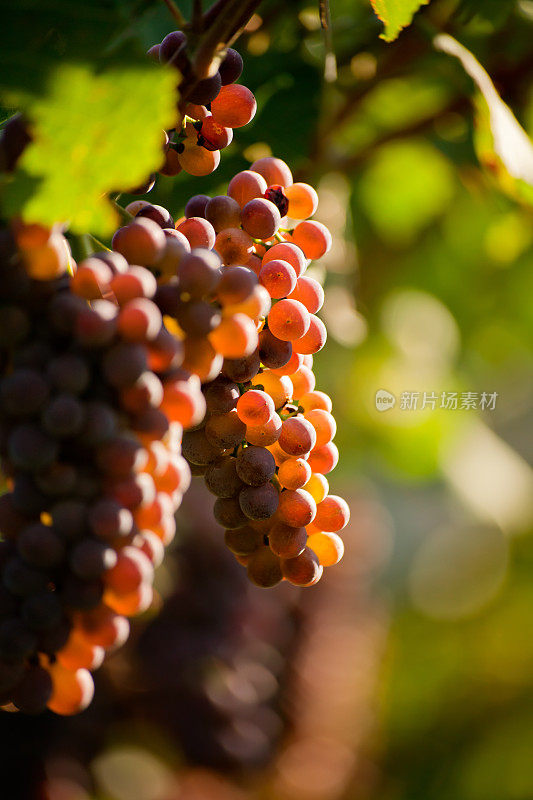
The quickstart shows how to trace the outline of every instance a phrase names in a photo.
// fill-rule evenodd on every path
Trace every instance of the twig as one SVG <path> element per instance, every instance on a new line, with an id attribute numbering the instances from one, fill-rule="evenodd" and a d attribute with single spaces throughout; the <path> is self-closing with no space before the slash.
<path id="1" fill-rule="evenodd" d="M 241 0 L 225 0 L 215 4 L 204 17 L 204 25 L 211 23 L 195 55 L 193 62 L 195 74 L 200 81 L 209 74 L 209 68 L 214 57 L 221 45 L 225 44 L 241 26 L 247 22 L 262 0 L 249 0 L 245 2 Z M 213 20 L 211 13 L 217 6 L 217 13 Z"/>
<path id="2" fill-rule="evenodd" d="M 163 1 L 181 29 L 187 25 L 187 21 L 179 9 L 172 0 L 163 0 Z"/>
<path id="3" fill-rule="evenodd" d="M 204 21 L 203 18 L 203 5 L 202 0 L 194 0 L 192 13 L 191 24 L 192 31 L 195 33 L 201 33 L 203 30 Z"/>
<path id="4" fill-rule="evenodd" d="M 324 32 L 325 48 L 324 80 L 329 83 L 337 81 L 337 67 L 336 58 L 333 46 L 331 18 L 329 0 L 319 0 L 319 10 L 321 26 Z"/>
<path id="5" fill-rule="evenodd" d="M 133 219 L 133 215 L 130 214 L 121 206 L 114 200 L 111 200 L 111 203 L 117 211 L 122 219 L 127 222 L 129 222 Z"/>

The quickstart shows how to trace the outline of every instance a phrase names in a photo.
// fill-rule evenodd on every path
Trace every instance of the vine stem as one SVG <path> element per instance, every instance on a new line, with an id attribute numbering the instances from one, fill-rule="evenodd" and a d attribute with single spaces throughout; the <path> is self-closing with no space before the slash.
<path id="1" fill-rule="evenodd" d="M 127 222 L 130 222 L 134 217 L 121 206 L 115 200 L 111 200 L 112 204 L 119 214 L 122 219 Z"/>
<path id="2" fill-rule="evenodd" d="M 163 0 L 169 11 L 174 18 L 181 29 L 187 26 L 187 21 L 179 9 L 172 0 Z"/>
<path id="3" fill-rule="evenodd" d="M 217 52 L 250 18 L 262 0 L 255 0 L 224 0 L 215 4 L 204 16 L 204 27 L 206 27 L 206 33 L 195 54 L 193 61 L 195 75 L 199 81 L 208 76 L 210 67 Z"/>

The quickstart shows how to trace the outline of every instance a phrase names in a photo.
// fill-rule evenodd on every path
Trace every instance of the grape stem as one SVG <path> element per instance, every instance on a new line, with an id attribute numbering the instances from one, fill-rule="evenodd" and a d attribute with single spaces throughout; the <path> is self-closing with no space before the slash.
<path id="1" fill-rule="evenodd" d="M 203 79 L 209 75 L 212 62 L 222 46 L 235 36 L 242 26 L 248 22 L 261 0 L 224 0 L 215 4 L 204 16 L 203 20 L 206 33 L 197 50 L 193 59 L 194 71 L 198 80 Z"/>
<path id="2" fill-rule="evenodd" d="M 129 222 L 134 218 L 131 214 L 124 209 L 121 205 L 115 201 L 117 200 L 111 200 L 112 204 L 119 214 L 122 220 Z"/>
<path id="3" fill-rule="evenodd" d="M 187 21 L 179 9 L 172 0 L 163 0 L 163 1 L 181 29 L 185 28 L 187 25 Z"/>

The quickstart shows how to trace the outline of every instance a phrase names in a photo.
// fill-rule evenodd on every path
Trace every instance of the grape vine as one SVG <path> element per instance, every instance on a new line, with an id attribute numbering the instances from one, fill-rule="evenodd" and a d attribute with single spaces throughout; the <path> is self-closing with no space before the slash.
<path id="1" fill-rule="evenodd" d="M 294 181 L 288 164 L 272 156 L 259 159 L 230 179 L 226 195 L 190 197 L 182 219 L 142 198 L 120 210 L 126 222 L 112 237 L 112 249 L 96 251 L 75 263 L 62 219 L 51 228 L 18 217 L 7 221 L 0 232 L 0 453 L 7 489 L 0 499 L 0 703 L 33 714 L 48 708 L 64 716 L 84 710 L 95 692 L 90 672 L 128 638 L 129 619 L 151 605 L 153 575 L 176 531 L 175 514 L 193 475 L 201 477 L 215 498 L 213 514 L 225 531 L 225 542 L 252 582 L 266 588 L 285 580 L 296 586 L 313 586 L 344 554 L 340 532 L 350 519 L 347 502 L 330 492 L 327 477 L 338 462 L 331 398 L 317 388 L 312 359 L 326 343 L 326 327 L 318 315 L 325 295 L 321 283 L 305 274 L 309 264 L 327 254 L 333 242 L 326 226 L 312 219 L 319 205 L 314 187 Z M 224 20 L 226 38 L 218 39 L 206 62 L 210 30 L 194 54 L 185 31 L 173 31 L 147 52 L 149 57 L 176 69 L 179 100 L 175 127 L 164 131 L 161 174 L 203 176 L 215 170 L 236 129 L 250 122 L 257 108 L 253 94 L 238 82 L 244 64 L 239 53 L 228 45 L 246 19 Z M 32 137 L 31 123 L 16 115 L 4 129 L 0 147 L 2 169 L 12 172 Z M 153 173 L 130 193 L 148 194 L 157 177 Z"/>

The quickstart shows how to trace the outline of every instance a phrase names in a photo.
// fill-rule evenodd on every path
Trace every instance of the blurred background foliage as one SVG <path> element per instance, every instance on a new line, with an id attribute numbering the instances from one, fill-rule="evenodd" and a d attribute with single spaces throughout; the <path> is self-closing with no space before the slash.
<path id="1" fill-rule="evenodd" d="M 497 91 L 526 132 L 533 134 L 533 2 L 529 0 L 432 0 L 391 45 L 379 38 L 383 28 L 367 0 L 331 0 L 332 30 L 338 73 L 336 81 L 324 81 L 325 44 L 317 6 L 307 1 L 264 0 L 238 45 L 246 61 L 242 81 L 256 93 L 259 110 L 253 123 L 239 131 L 213 176 L 160 178 L 150 198 L 178 216 L 192 193 L 222 194 L 232 174 L 269 152 L 287 160 L 298 178 L 318 186 L 321 200 L 317 217 L 331 226 L 335 244 L 325 263 L 327 296 L 324 315 L 330 335 L 328 349 L 315 360 L 320 387 L 333 395 L 342 459 L 331 486 L 351 499 L 353 514 L 345 560 L 314 590 L 265 592 L 245 586 L 204 511 L 205 496 L 195 487 L 181 514 L 182 536 L 158 579 L 162 613 L 137 627 L 137 635 L 98 677 L 95 705 L 76 720 L 1 718 L 6 763 L 26 763 L 27 796 L 60 800 L 235 800 L 299 798 L 308 800 L 530 800 L 533 796 L 533 646 L 530 634 L 533 586 L 531 439 L 531 312 L 533 245 L 531 200 L 493 145 L 487 105 L 459 60 L 433 47 L 436 33 L 449 33 L 470 51 L 490 75 Z M 163 2 L 117 3 L 131 40 L 141 50 L 160 40 L 174 25 Z M 399 396 L 404 392 L 497 393 L 495 409 L 401 409 Z M 394 409 L 377 411 L 374 394 L 381 388 L 397 396 Z M 131 137 L 143 136 L 131 119 Z M 178 3 L 187 17 L 191 4 Z"/>

